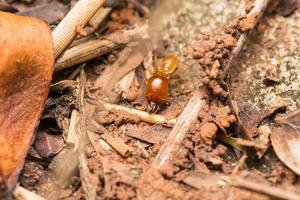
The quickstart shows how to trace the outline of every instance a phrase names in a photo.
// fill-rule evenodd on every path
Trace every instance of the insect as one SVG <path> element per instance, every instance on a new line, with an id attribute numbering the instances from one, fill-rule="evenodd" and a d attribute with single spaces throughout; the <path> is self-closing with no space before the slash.
<path id="1" fill-rule="evenodd" d="M 171 75 L 176 69 L 178 63 L 178 59 L 173 55 L 169 55 L 169 56 L 164 57 L 158 69 L 147 82 L 146 96 L 149 102 L 153 104 L 161 103 L 166 101 L 168 97 L 168 85 L 169 79 Z"/>

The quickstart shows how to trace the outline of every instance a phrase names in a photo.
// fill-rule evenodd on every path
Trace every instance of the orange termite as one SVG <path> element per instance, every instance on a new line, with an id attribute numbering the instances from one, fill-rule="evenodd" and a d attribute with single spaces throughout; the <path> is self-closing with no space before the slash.
<path id="1" fill-rule="evenodd" d="M 146 96 L 148 100 L 149 101 L 153 103 L 158 103 L 166 101 L 168 97 L 168 84 L 170 76 L 176 69 L 178 63 L 178 59 L 173 55 L 169 55 L 169 56 L 164 57 L 158 69 L 147 82 Z"/>

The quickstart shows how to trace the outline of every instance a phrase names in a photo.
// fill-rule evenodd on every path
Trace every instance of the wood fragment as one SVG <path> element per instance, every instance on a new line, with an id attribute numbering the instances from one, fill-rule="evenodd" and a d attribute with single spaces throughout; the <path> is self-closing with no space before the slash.
<path id="1" fill-rule="evenodd" d="M 126 112 L 130 114 L 137 115 L 143 121 L 155 124 L 164 124 L 169 126 L 173 126 L 176 122 L 176 119 L 171 119 L 169 120 L 164 117 L 164 116 L 156 114 L 150 114 L 144 111 L 139 110 L 118 105 L 114 104 L 112 104 L 102 101 L 99 100 L 96 102 L 92 100 L 89 100 L 94 104 L 98 104 L 102 106 L 105 110 L 110 111 L 122 111 Z"/>
<path id="2" fill-rule="evenodd" d="M 299 200 L 300 198 L 300 193 L 297 192 L 287 188 L 277 187 L 272 186 L 261 183 L 254 182 L 249 180 L 246 180 L 240 177 L 236 176 L 232 176 L 232 177 L 223 178 L 230 184 L 228 185 L 239 187 L 250 190 L 256 192 L 268 195 L 272 197 L 278 198 L 280 199 Z"/>
<path id="3" fill-rule="evenodd" d="M 171 158 L 172 160 L 172 154 L 176 151 L 177 151 L 182 141 L 186 135 L 192 123 L 193 123 L 197 120 L 198 114 L 200 110 L 205 104 L 205 100 L 202 99 L 202 96 L 199 91 L 196 91 L 193 95 L 189 101 L 187 105 L 179 117 L 178 121 L 177 122 L 173 128 L 167 139 L 156 156 L 152 163 L 153 167 L 157 169 L 159 169 L 165 165 Z"/>
<path id="4" fill-rule="evenodd" d="M 231 53 L 227 63 L 226 64 L 224 68 L 222 80 L 226 79 L 231 68 L 234 60 L 238 55 L 242 49 L 246 42 L 250 33 L 249 31 L 248 31 L 241 34 L 234 48 Z M 252 15 L 257 14 L 255 21 L 253 25 L 256 26 L 256 25 L 263 15 L 267 7 L 271 0 L 255 0 L 255 2 L 254 6 L 251 10 L 247 15 L 247 16 L 251 16 Z M 244 10 L 242 14 L 246 14 Z"/>
<path id="5" fill-rule="evenodd" d="M 112 8 L 110 7 L 103 7 L 105 8 L 100 8 L 90 20 L 88 23 L 93 29 L 93 31 L 95 31 L 103 21 L 110 13 L 112 10 Z"/>
<path id="6" fill-rule="evenodd" d="M 33 192 L 30 191 L 26 189 L 25 188 L 18 185 L 14 191 L 14 196 L 15 200 L 45 200 L 45 199 L 38 195 Z"/>
<path id="7" fill-rule="evenodd" d="M 211 174 L 206 174 L 202 173 L 192 172 L 183 180 L 183 182 L 194 187 L 198 189 L 200 189 L 203 187 L 207 187 L 207 185 L 215 186 L 219 185 L 220 186 L 231 186 L 238 187 L 249 190 L 259 193 L 267 195 L 274 198 L 294 200 L 300 199 L 300 193 L 296 192 L 296 188 L 295 187 L 295 191 L 291 185 L 291 188 L 276 187 L 261 183 L 251 181 L 235 175 L 236 176 L 230 176 Z"/>
<path id="8" fill-rule="evenodd" d="M 105 0 L 79 0 L 71 10 L 64 18 L 55 29 L 52 33 L 52 35 L 55 51 L 55 58 L 59 58 L 58 57 L 74 39 L 75 38 L 77 34 L 76 33 L 75 28 L 78 24 L 82 24 L 84 27 L 100 8 L 103 4 Z"/>
<path id="9" fill-rule="evenodd" d="M 131 41 L 143 38 L 146 34 L 148 28 L 146 24 L 143 26 L 139 27 L 132 30 L 123 31 L 119 31 L 111 34 L 106 38 L 102 39 L 92 39 L 82 43 L 67 50 L 58 58 L 56 62 L 54 67 L 55 71 L 59 71 L 83 62 L 87 61 L 105 54 L 126 44 Z"/>
<path id="10" fill-rule="evenodd" d="M 79 120 L 79 114 L 77 110 L 73 110 L 71 114 L 71 116 L 69 128 L 66 143 L 67 141 L 67 144 L 65 148 L 53 159 L 49 166 L 50 171 L 52 172 L 51 175 L 52 180 L 59 186 L 62 188 L 66 188 L 71 182 L 71 180 L 74 175 L 74 174 L 78 173 L 78 166 L 79 162 L 77 152 L 78 148 L 79 140 L 77 133 L 77 127 Z M 60 172 L 64 171 L 64 173 Z"/>
<path id="11" fill-rule="evenodd" d="M 103 141 L 105 141 L 112 147 L 123 157 L 128 157 L 131 153 L 132 152 L 129 146 L 124 143 L 120 138 L 115 138 L 108 133 L 105 133 L 100 136 L 105 140 Z"/>
<path id="12" fill-rule="evenodd" d="M 79 167 L 81 182 L 85 195 L 86 199 L 96 199 L 97 192 L 97 188 L 99 183 L 99 179 L 92 174 L 89 169 L 88 162 L 85 149 L 88 143 L 88 138 L 86 120 L 84 109 L 85 100 L 84 99 L 86 77 L 83 69 L 82 68 L 80 75 L 79 85 L 80 85 L 79 109 L 80 118 L 79 119 L 79 129 L 78 133 L 79 143 L 78 153 L 79 163 Z"/>

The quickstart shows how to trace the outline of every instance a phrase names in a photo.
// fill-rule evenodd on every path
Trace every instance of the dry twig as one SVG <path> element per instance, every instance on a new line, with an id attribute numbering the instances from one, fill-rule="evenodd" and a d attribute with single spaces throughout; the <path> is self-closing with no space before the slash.
<path id="1" fill-rule="evenodd" d="M 94 177 L 89 170 L 87 158 L 85 149 L 88 142 L 88 138 L 86 120 L 84 109 L 84 104 L 85 82 L 85 74 L 82 68 L 80 75 L 80 94 L 79 111 L 80 115 L 79 122 L 79 132 L 78 130 L 79 146 L 78 152 L 79 160 L 79 167 L 82 186 L 85 193 L 86 199 L 96 199 L 96 193 L 99 181 L 98 177 Z"/>
<path id="2" fill-rule="evenodd" d="M 277 198 L 281 199 L 298 200 L 300 199 L 300 194 L 296 192 L 286 188 L 275 187 L 260 183 L 254 182 L 247 180 L 244 179 L 240 177 L 234 176 L 230 177 L 228 177 L 224 178 L 229 185 L 244 188 L 256 192 L 264 194 Z"/>
<path id="3" fill-rule="evenodd" d="M 106 133 L 102 134 L 101 136 L 104 140 L 105 141 L 117 151 L 122 157 L 126 157 L 130 154 L 131 150 L 129 146 L 125 144 L 122 140 L 119 139 L 121 138 L 115 138 L 110 135 L 112 134 Z"/>
<path id="4" fill-rule="evenodd" d="M 116 32 L 111 34 L 105 38 L 101 39 L 92 39 L 71 48 L 65 51 L 57 60 L 54 67 L 56 72 L 64 69 L 75 65 L 92 59 L 100 56 L 122 46 L 127 43 L 131 41 L 143 38 L 146 34 L 148 27 L 149 26 L 146 25 L 130 30 Z"/>
<path id="5" fill-rule="evenodd" d="M 165 124 L 169 126 L 173 126 L 176 122 L 176 119 L 171 119 L 169 120 L 164 117 L 164 116 L 156 114 L 150 114 L 147 112 L 135 109 L 122 106 L 114 104 L 106 103 L 108 102 L 100 101 L 98 99 L 97 104 L 100 104 L 105 110 L 110 111 L 123 111 L 130 114 L 138 116 L 141 120 L 147 122 L 155 124 Z M 91 102 L 94 103 L 96 102 Z"/>
<path id="6" fill-rule="evenodd" d="M 172 159 L 172 155 L 179 147 L 179 146 L 187 133 L 192 123 L 196 121 L 200 110 L 205 104 L 205 100 L 202 99 L 202 95 L 197 91 L 196 91 L 189 101 L 187 105 L 181 114 L 177 122 L 169 135 L 167 139 L 156 156 L 152 164 L 153 164 L 154 168 L 158 169 L 165 165 L 168 160 Z"/>
<path id="7" fill-rule="evenodd" d="M 104 2 L 104 0 L 81 0 L 76 3 L 76 4 L 71 10 L 64 18 L 55 29 L 52 33 L 53 43 L 54 41 L 55 54 L 55 58 L 58 58 L 59 56 L 73 40 L 76 36 L 77 35 L 76 30 L 76 26 L 80 24 L 84 27 L 90 20 L 100 8 Z"/>
<path id="8" fill-rule="evenodd" d="M 250 33 L 249 31 L 248 31 L 241 34 L 234 48 L 231 53 L 228 61 L 225 67 L 224 66 L 223 79 L 225 79 L 227 77 L 233 63 L 233 61 L 237 56 L 240 52 L 245 44 Z M 247 18 L 248 17 L 252 15 L 257 15 L 257 17 L 255 19 L 254 26 L 255 26 L 263 15 L 267 7 L 271 0 L 256 0 L 254 6 L 251 11 L 247 14 Z M 244 14 L 246 13 L 241 13 Z"/>

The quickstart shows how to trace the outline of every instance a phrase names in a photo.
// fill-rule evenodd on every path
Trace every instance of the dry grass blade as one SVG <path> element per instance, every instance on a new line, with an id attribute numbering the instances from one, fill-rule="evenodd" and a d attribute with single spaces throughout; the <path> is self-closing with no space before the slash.
<path id="1" fill-rule="evenodd" d="M 155 168 L 158 169 L 165 165 L 168 160 L 172 159 L 172 153 L 174 153 L 179 147 L 179 146 L 187 133 L 192 123 L 196 121 L 200 110 L 205 104 L 205 100 L 201 99 L 202 96 L 197 90 L 193 95 L 189 101 L 187 105 L 179 117 L 178 121 L 177 122 L 173 128 L 167 139 L 156 156 L 152 163 Z"/>
<path id="2" fill-rule="evenodd" d="M 65 51 L 57 60 L 55 66 L 55 71 L 59 71 L 64 69 L 75 65 L 92 59 L 98 57 L 124 45 L 129 42 L 135 40 L 143 38 L 146 34 L 147 28 L 148 28 L 145 24 L 144 26 L 138 27 L 132 30 L 120 31 L 111 34 L 105 38 L 99 39 L 92 39 L 75 46 Z"/>
<path id="3" fill-rule="evenodd" d="M 96 194 L 99 181 L 98 177 L 93 176 L 89 169 L 88 164 L 88 162 L 85 149 L 88 142 L 88 137 L 86 119 L 84 109 L 84 101 L 85 87 L 86 79 L 85 74 L 83 69 L 82 68 L 80 75 L 80 95 L 79 112 L 80 116 L 79 121 L 79 128 L 78 132 L 79 144 L 78 154 L 79 160 L 79 167 L 81 182 L 83 189 L 84 190 L 86 199 L 96 199 Z"/>
<path id="4" fill-rule="evenodd" d="M 76 3 L 76 4 L 72 9 L 64 18 L 55 29 L 52 33 L 55 51 L 55 58 L 59 58 L 58 57 L 66 48 L 73 40 L 76 36 L 77 34 L 75 30 L 76 25 L 80 25 L 85 26 L 94 15 L 97 12 L 104 2 L 104 0 L 81 0 Z"/>

